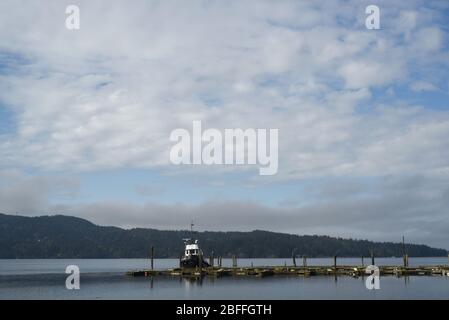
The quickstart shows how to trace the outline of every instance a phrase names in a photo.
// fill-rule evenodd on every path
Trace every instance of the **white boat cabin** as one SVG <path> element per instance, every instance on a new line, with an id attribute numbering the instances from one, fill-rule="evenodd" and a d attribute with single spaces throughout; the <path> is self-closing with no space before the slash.
<path id="1" fill-rule="evenodd" d="M 185 242 L 185 255 L 186 257 L 193 256 L 197 256 L 201 253 L 202 254 L 201 250 L 199 247 L 198 240 L 194 240 L 196 241 L 194 243 L 190 243 L 192 242 L 188 240 L 186 241 Z"/>

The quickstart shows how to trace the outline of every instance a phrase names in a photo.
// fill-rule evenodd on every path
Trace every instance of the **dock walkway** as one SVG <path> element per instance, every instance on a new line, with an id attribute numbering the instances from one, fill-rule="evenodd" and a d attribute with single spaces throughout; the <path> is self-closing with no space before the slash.
<path id="1" fill-rule="evenodd" d="M 222 277 L 226 276 L 245 277 L 289 276 L 349 276 L 356 277 L 369 275 L 366 271 L 366 266 L 308 266 L 304 267 L 292 266 L 262 266 L 258 267 L 216 267 L 194 268 L 174 268 L 157 270 L 155 269 L 128 271 L 126 274 L 130 276 L 146 276 L 195 277 L 205 276 Z M 393 266 L 378 266 L 380 275 L 407 276 L 449 276 L 449 265 L 440 265 L 438 266 L 421 266 L 415 267 Z"/>

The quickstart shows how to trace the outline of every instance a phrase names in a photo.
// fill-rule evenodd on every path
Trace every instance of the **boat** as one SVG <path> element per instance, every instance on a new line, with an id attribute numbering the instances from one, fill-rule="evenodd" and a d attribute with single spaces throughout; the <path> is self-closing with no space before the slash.
<path id="1" fill-rule="evenodd" d="M 203 257 L 204 256 L 199 244 L 198 240 L 186 239 L 182 239 L 184 240 L 185 248 L 184 256 L 180 259 L 180 267 L 185 268 L 208 267 L 210 266 L 209 263 L 204 260 Z"/>

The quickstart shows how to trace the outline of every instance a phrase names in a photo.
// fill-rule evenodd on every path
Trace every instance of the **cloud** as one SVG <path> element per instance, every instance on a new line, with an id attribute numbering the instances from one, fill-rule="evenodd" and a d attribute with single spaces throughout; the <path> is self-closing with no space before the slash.
<path id="1" fill-rule="evenodd" d="M 437 113 L 421 108 L 413 117 L 407 116 L 407 106 L 398 107 L 394 102 L 375 108 L 374 117 L 358 114 L 358 107 L 372 99 L 371 90 L 403 82 L 418 59 L 423 68 L 432 66 L 432 59 L 421 58 L 432 50 L 434 58 L 441 55 L 442 30 L 418 19 L 416 12 L 388 5 L 399 21 L 390 31 L 371 32 L 356 26 L 364 11 L 361 5 L 339 7 L 339 2 L 319 4 L 320 10 L 306 3 L 287 2 L 279 5 L 234 2 L 231 7 L 216 3 L 187 5 L 175 2 L 149 4 L 141 0 L 130 6 L 117 2 L 80 2 L 82 23 L 80 32 L 69 32 L 63 26 L 64 4 L 18 6 L 15 1 L 2 2 L 2 49 L 14 53 L 16 58 L 6 62 L 17 71 L 1 74 L 2 103 L 15 113 L 15 131 L 0 136 L 1 165 L 5 167 L 28 166 L 45 170 L 85 171 L 129 167 L 173 170 L 169 163 L 170 131 L 179 127 L 190 127 L 193 120 L 201 120 L 211 128 L 279 128 L 282 145 L 280 175 L 295 177 L 323 174 L 376 174 L 385 170 L 379 161 L 388 165 L 389 172 L 420 171 L 428 159 L 424 154 L 432 147 L 432 163 L 441 167 L 447 166 L 446 139 L 442 138 L 447 129 L 447 111 Z M 414 30 L 412 38 L 404 43 L 397 35 L 405 24 Z M 399 155 L 394 140 L 410 147 L 404 156 Z M 423 127 L 421 132 L 405 133 L 415 127 Z M 413 147 L 412 136 L 422 143 Z M 418 83 L 413 88 L 429 89 Z M 423 163 L 409 160 L 423 157 Z M 377 134 L 365 131 L 370 126 Z M 430 129 L 437 124 L 440 132 Z M 425 46 L 416 46 L 423 39 Z"/>
<path id="2" fill-rule="evenodd" d="M 424 91 L 437 91 L 439 90 L 438 87 L 433 84 L 429 82 L 423 81 L 415 81 L 417 82 L 413 82 L 410 87 L 411 87 L 412 90 L 417 92 Z"/>
<path id="3" fill-rule="evenodd" d="M 112 225 L 126 228 L 139 227 L 166 229 L 186 229 L 192 218 L 200 230 L 229 231 L 233 230 L 246 231 L 259 229 L 297 234 L 317 234 L 385 241 L 398 241 L 404 234 L 409 241 L 447 248 L 449 220 L 447 213 L 449 189 L 448 172 L 431 175 L 386 176 L 374 178 L 357 178 L 337 177 L 332 179 L 314 180 L 303 188 L 298 190 L 298 194 L 286 197 L 284 203 L 277 206 L 265 206 L 252 201 L 217 199 L 211 199 L 202 203 L 189 205 L 181 203 L 159 204 L 152 199 L 146 203 L 138 204 L 127 200 L 113 199 L 80 202 L 78 196 L 79 182 L 71 177 L 30 176 L 18 172 L 2 171 L 0 189 L 0 212 L 33 216 L 47 214 L 58 214 L 71 215 L 84 218 L 100 225 Z"/>
<path id="4" fill-rule="evenodd" d="M 399 241 L 404 234 L 410 242 L 427 244 L 447 248 L 449 220 L 446 211 L 448 204 L 449 185 L 446 177 L 437 178 L 420 176 L 392 177 L 387 176 L 374 182 L 360 180 L 346 181 L 338 179 L 316 184 L 314 188 L 304 191 L 310 194 L 310 203 L 306 205 L 279 207 L 269 207 L 250 202 L 241 201 L 213 200 L 197 205 L 188 205 L 180 204 L 162 205 L 151 203 L 143 205 L 114 201 L 107 201 L 75 206 L 57 206 L 52 209 L 67 214 L 83 217 L 102 225 L 116 225 L 128 228 L 133 227 L 142 227 L 166 229 L 186 229 L 192 218 L 200 230 L 236 230 L 245 231 L 257 229 L 285 232 L 296 234 L 326 234 L 343 237 L 349 237 L 383 241 Z"/>
<path id="5" fill-rule="evenodd" d="M 148 197 L 152 197 L 160 195 L 165 191 L 164 188 L 146 185 L 140 185 L 140 184 L 135 186 L 135 192 L 140 195 L 143 196 Z"/>
<path id="6" fill-rule="evenodd" d="M 0 170 L 0 212 L 5 213 L 27 215 L 43 214 L 49 212 L 50 203 L 49 198 L 52 197 L 59 200 L 72 197 L 77 193 L 79 186 L 77 179 L 71 177 L 49 176 L 31 176 L 23 173 L 17 170 Z"/>
<path id="7" fill-rule="evenodd" d="M 393 81 L 398 79 L 404 75 L 403 66 L 399 63 L 389 65 L 389 64 L 372 61 L 357 62 L 351 61 L 340 68 L 339 72 L 344 79 L 347 87 L 353 89 L 375 86 L 385 85 L 390 83 Z"/>
<path id="8" fill-rule="evenodd" d="M 419 46 L 421 50 L 429 52 L 429 53 L 437 51 L 441 48 L 443 40 L 443 35 L 442 31 L 438 28 L 432 27 L 426 27 L 428 28 L 423 28 L 418 31 L 416 35 L 414 40 L 416 44 L 414 45 L 417 47 Z"/>

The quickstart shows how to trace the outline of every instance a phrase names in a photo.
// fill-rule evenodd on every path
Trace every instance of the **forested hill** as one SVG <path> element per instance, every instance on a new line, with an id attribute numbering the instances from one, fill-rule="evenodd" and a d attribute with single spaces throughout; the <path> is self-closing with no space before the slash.
<path id="1" fill-rule="evenodd" d="M 86 220 L 74 217 L 64 216 L 52 216 L 28 217 L 0 214 L 0 258 L 6 259 L 12 258 L 147 258 L 150 246 L 155 246 L 155 255 L 160 258 L 179 257 L 183 250 L 183 238 L 192 237 L 189 231 L 166 231 L 139 228 L 127 230 L 115 227 L 97 226 Z M 376 256 L 392 257 L 402 255 L 402 243 L 382 243 L 363 240 L 342 239 L 325 236 L 302 236 L 264 231 L 253 231 L 251 232 L 200 232 L 195 234 L 195 238 L 199 239 L 205 254 L 209 255 L 212 249 L 216 255 L 227 257 L 235 254 L 239 257 L 265 257 L 282 258 L 291 257 L 294 248 L 298 256 L 305 255 L 309 257 L 327 257 L 335 255 L 343 257 L 368 257 L 370 250 L 374 250 Z M 447 256 L 447 251 L 443 249 L 437 249 L 424 245 L 406 244 L 406 250 L 409 256 Z"/>

